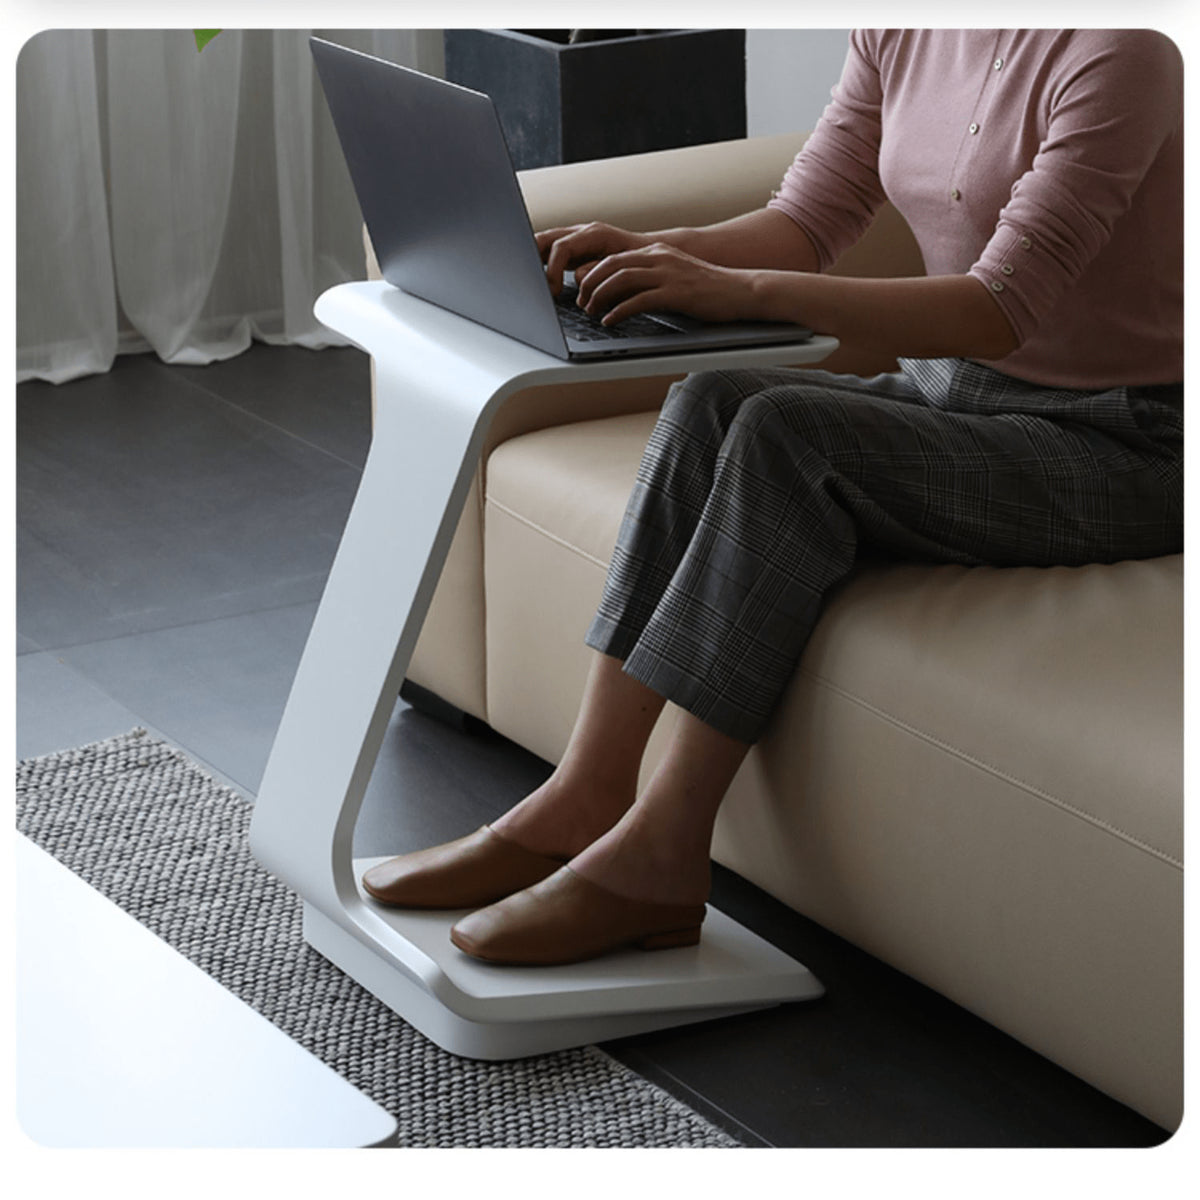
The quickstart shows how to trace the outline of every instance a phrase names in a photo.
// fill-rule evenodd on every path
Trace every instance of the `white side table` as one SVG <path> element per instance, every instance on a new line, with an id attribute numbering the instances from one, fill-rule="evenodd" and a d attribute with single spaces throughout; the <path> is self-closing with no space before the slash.
<path id="1" fill-rule="evenodd" d="M 17 836 L 17 1110 L 23 1131 L 37 1143 L 53 1148 L 341 1148 L 394 1144 L 397 1123 L 389 1114 L 266 1019 L 28 839 Z"/>
<path id="2" fill-rule="evenodd" d="M 820 995 L 822 987 L 803 966 L 711 908 L 699 946 L 647 954 L 636 951 L 566 968 L 504 968 L 475 962 L 452 947 L 446 935 L 459 913 L 403 913 L 373 905 L 356 884 L 368 862 L 351 862 L 352 834 L 367 784 L 469 488 L 492 417 L 507 397 L 528 387 L 559 382 L 671 374 L 720 366 L 770 366 L 820 361 L 838 345 L 820 336 L 805 344 L 582 363 L 561 361 L 378 282 L 343 284 L 319 298 L 317 317 L 372 356 L 377 370 L 374 436 L 360 485 L 290 695 L 255 805 L 250 842 L 257 859 L 304 900 L 306 940 L 433 1040 L 451 1052 L 487 1060 L 516 1057 Z"/>

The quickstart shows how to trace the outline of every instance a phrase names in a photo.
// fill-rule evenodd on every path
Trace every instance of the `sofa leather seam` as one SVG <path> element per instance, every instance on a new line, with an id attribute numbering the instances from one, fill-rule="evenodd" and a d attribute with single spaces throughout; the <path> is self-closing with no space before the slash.
<path id="1" fill-rule="evenodd" d="M 608 563 L 594 556 L 498 501 L 489 495 L 485 501 L 485 505 L 493 507 L 562 547 L 606 571 Z"/>
<path id="2" fill-rule="evenodd" d="M 1123 829 L 999 768 L 976 756 L 904 721 L 809 669 L 801 667 L 798 671 L 820 686 L 852 702 L 901 729 L 1026 792 L 1078 818 L 1111 834 L 1181 870 L 1184 866 L 1183 862 L 1161 848 L 1154 846 Z"/>
<path id="3" fill-rule="evenodd" d="M 475 506 L 478 523 L 478 537 L 475 549 L 480 602 L 480 644 L 482 651 L 480 665 L 483 719 L 490 724 L 490 689 L 488 643 L 488 593 L 484 583 L 486 567 L 486 472 L 489 456 L 483 455 L 478 463 L 473 481 L 474 493 L 473 501 Z"/>

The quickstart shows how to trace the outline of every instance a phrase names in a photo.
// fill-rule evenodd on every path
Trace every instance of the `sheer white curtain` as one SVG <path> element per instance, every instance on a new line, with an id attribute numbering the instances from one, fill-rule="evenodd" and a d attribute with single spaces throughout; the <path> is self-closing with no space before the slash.
<path id="1" fill-rule="evenodd" d="M 241 353 L 253 339 L 318 347 L 340 341 L 311 316 L 315 297 L 332 284 L 364 276 L 360 214 L 309 56 L 307 31 L 225 31 L 199 54 L 190 31 L 46 31 L 25 44 L 17 65 L 17 376 L 58 382 L 109 369 L 117 352 L 153 350 L 167 363 L 199 364 Z M 325 37 L 399 62 L 426 67 L 418 52 L 430 39 L 413 31 L 327 31 Z"/>

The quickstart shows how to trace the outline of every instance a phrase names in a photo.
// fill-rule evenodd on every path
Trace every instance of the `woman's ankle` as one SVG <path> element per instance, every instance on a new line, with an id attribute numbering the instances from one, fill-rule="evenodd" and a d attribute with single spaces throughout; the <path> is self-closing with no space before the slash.
<path id="1" fill-rule="evenodd" d="M 670 904 L 706 903 L 711 884 L 711 863 L 707 846 L 694 838 L 691 830 L 686 837 L 664 838 L 646 829 L 640 821 L 629 820 L 595 841 L 571 861 L 571 869 L 594 883 L 629 899 Z"/>
<path id="2" fill-rule="evenodd" d="M 543 854 L 570 858 L 581 852 L 615 825 L 633 803 L 635 794 L 565 782 L 553 777 L 491 824 L 494 831 L 527 849 Z"/>

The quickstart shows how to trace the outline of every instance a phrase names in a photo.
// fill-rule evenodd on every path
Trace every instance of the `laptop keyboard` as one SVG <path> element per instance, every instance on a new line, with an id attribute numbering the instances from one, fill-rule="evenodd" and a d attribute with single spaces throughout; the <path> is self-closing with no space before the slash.
<path id="1" fill-rule="evenodd" d="M 601 341 L 633 337 L 677 335 L 679 331 L 648 316 L 638 315 L 630 317 L 611 327 L 607 326 L 578 307 L 575 302 L 576 291 L 565 287 L 556 300 L 558 317 L 565 333 L 572 338 L 583 341 Z"/>

